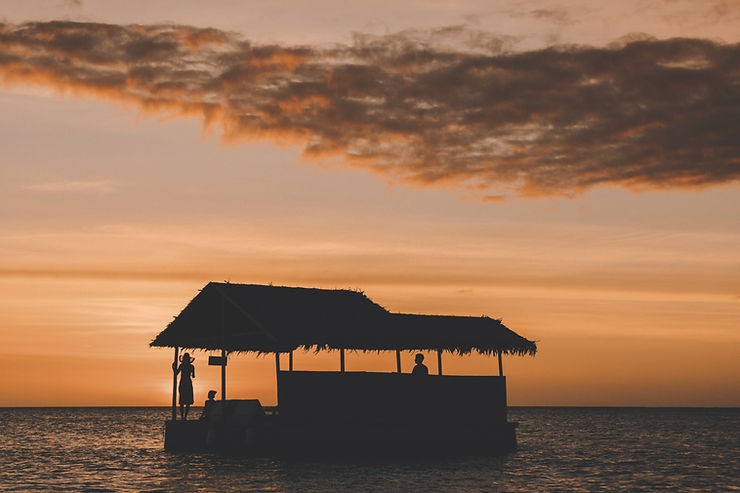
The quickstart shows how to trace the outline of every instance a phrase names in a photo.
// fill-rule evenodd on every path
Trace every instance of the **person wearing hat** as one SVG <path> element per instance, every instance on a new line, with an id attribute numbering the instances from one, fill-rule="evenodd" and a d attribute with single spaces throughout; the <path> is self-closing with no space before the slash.
<path id="1" fill-rule="evenodd" d="M 186 420 L 190 407 L 194 403 L 192 382 L 191 378 L 195 378 L 195 370 L 192 363 L 196 360 L 190 357 L 189 353 L 185 352 L 180 358 L 181 365 L 177 366 L 173 362 L 173 370 L 177 376 L 178 372 L 181 375 L 178 389 L 179 393 L 180 414 L 182 420 Z"/>

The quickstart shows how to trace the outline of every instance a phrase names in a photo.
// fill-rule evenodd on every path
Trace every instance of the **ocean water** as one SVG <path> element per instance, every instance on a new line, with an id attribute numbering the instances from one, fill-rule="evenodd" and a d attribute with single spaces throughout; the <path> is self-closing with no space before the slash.
<path id="1" fill-rule="evenodd" d="M 301 492 L 348 491 L 355 492 L 384 491 L 526 492 L 539 491 L 585 492 L 594 491 L 740 491 L 740 409 L 630 408 L 510 408 L 510 420 L 519 421 L 519 451 L 499 457 L 399 456 L 288 459 L 233 457 L 211 454 L 168 453 L 163 450 L 163 422 L 170 412 L 167 408 L 0 408 L 0 491 L 76 491 L 99 492 L 128 491 L 161 492 L 238 491 Z"/>

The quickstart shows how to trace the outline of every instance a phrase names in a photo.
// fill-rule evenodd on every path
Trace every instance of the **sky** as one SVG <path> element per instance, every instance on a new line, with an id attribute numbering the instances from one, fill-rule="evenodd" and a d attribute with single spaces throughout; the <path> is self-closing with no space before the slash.
<path id="1" fill-rule="evenodd" d="M 172 385 L 171 351 L 147 345 L 209 280 L 359 290 L 393 312 L 492 316 L 539 345 L 536 357 L 504 357 L 510 405 L 683 406 L 740 406 L 740 119 L 740 1 L 628 0 L 621 2 L 532 0 L 388 2 L 214 1 L 37 1 L 1 1 L 0 9 L 0 219 L 0 406 L 169 405 Z M 273 359 L 240 354 L 229 362 L 229 397 L 253 397 L 275 404 Z M 445 374 L 497 374 L 497 362 L 479 355 L 444 356 Z M 200 402 L 219 381 L 219 369 L 206 365 L 207 353 L 196 352 L 195 399 Z M 394 371 L 395 354 L 348 354 L 347 370 Z M 338 369 L 337 353 L 296 353 L 296 369 Z M 404 354 L 404 368 L 410 370 L 414 354 Z"/>

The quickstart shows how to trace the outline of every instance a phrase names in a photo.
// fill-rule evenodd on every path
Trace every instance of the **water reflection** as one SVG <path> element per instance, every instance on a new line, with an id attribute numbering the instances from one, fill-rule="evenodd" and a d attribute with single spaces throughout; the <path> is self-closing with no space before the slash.
<path id="1" fill-rule="evenodd" d="M 518 453 L 497 457 L 400 457 L 395 454 L 369 459 L 348 457 L 289 459 L 233 457 L 210 454 L 169 454 L 162 449 L 163 425 L 169 409 L 80 409 L 0 409 L 0 488 L 9 491 L 300 491 L 535 491 L 652 491 L 660 489 L 721 491 L 733 489 L 740 481 L 735 465 L 740 461 L 740 410 L 697 410 L 514 408 L 510 413 L 512 419 L 520 421 Z"/>

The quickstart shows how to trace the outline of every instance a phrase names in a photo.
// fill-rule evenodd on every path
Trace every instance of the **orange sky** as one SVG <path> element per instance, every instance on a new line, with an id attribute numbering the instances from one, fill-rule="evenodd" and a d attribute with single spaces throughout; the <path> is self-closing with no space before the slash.
<path id="1" fill-rule="evenodd" d="M 504 185 L 507 201 L 489 201 L 459 178 L 432 184 L 393 178 L 395 174 L 346 163 L 341 153 L 321 162 L 305 159 L 305 141 L 252 138 L 223 145 L 217 135 L 204 134 L 199 118 L 173 118 L 156 112 L 142 114 L 139 103 L 124 107 L 87 93 L 59 94 L 59 81 L 16 79 L 0 87 L 0 334 L 0 406 L 93 405 L 168 405 L 171 391 L 171 351 L 148 348 L 148 343 L 208 280 L 359 289 L 391 311 L 502 317 L 507 326 L 539 344 L 537 357 L 504 358 L 511 405 L 740 406 L 740 193 L 732 178 L 706 187 L 654 186 L 637 194 L 629 184 L 619 183 L 519 197 L 513 185 Z M 636 31 L 663 39 L 675 36 L 718 39 L 736 44 L 739 9 L 734 2 L 694 2 L 609 2 L 504 2 L 494 11 L 485 2 L 384 4 L 358 3 L 353 7 L 326 1 L 326 16 L 296 8 L 277 9 L 272 2 L 255 3 L 247 14 L 231 3 L 206 11 L 187 1 L 168 11 L 166 2 L 121 8 L 118 4 L 61 2 L 52 8 L 28 2 L 8 2 L 2 22 L 67 19 L 113 23 L 178 24 L 238 32 L 255 41 L 294 45 L 347 43 L 353 31 L 376 35 L 465 24 L 479 31 L 517 38 L 514 50 L 526 51 L 565 42 L 602 46 Z M 230 397 L 257 397 L 269 404 L 274 402 L 274 360 L 243 355 L 229 363 Z M 478 356 L 444 357 L 445 373 L 495 374 L 496 362 Z M 196 402 L 218 384 L 218 368 L 206 366 L 206 354 L 196 353 Z M 350 354 L 347 369 L 394 370 L 394 355 Z M 296 354 L 296 368 L 337 369 L 338 354 Z M 729 149 L 737 164 L 740 148 Z"/>

